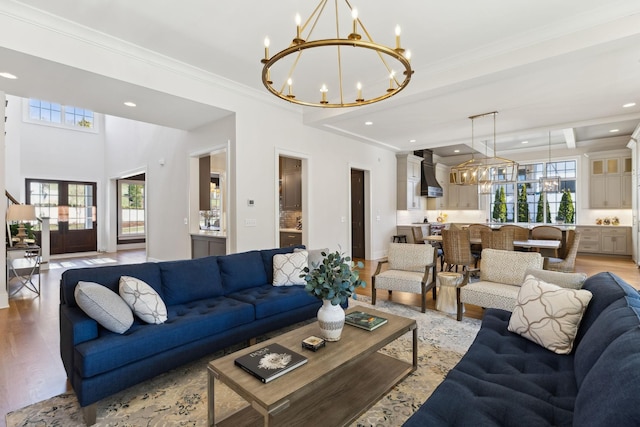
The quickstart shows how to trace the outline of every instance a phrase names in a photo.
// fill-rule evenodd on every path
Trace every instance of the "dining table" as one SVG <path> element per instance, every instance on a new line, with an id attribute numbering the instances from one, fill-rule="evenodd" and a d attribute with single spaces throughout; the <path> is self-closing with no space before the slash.
<path id="1" fill-rule="evenodd" d="M 527 239 L 529 240 L 514 240 L 513 243 L 514 247 L 526 248 L 535 249 L 557 249 L 561 247 L 561 241 L 557 240 Z M 430 235 L 423 238 L 424 242 L 442 243 L 442 235 Z M 471 238 L 470 241 L 473 244 L 481 244 L 481 239 L 477 238 Z"/>

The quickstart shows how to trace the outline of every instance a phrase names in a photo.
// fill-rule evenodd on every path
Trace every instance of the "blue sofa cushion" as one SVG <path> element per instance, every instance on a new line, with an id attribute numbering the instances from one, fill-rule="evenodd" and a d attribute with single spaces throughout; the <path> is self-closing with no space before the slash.
<path id="1" fill-rule="evenodd" d="M 283 286 L 263 285 L 263 286 L 247 289 L 228 295 L 228 297 L 237 299 L 244 302 L 251 304 L 255 307 L 255 313 L 256 319 L 262 319 L 302 307 L 315 304 L 319 307 L 321 306 L 321 301 L 307 293 L 302 285 Z"/>
<path id="2" fill-rule="evenodd" d="M 431 396 L 407 422 L 405 426 L 437 426 L 496 425 L 539 426 L 544 425 L 571 426 L 575 399 L 577 392 L 572 355 L 558 355 L 516 334 L 506 331 L 511 313 L 496 309 L 486 309 L 482 327 L 471 347 L 455 368 L 450 371 L 445 380 L 436 389 Z"/>
<path id="3" fill-rule="evenodd" d="M 601 272 L 588 278 L 584 283 L 583 288 L 592 292 L 593 297 L 583 316 L 579 330 L 574 343 L 574 351 L 578 350 L 580 343 L 586 332 L 596 320 L 601 313 L 611 304 L 624 305 L 620 300 L 631 291 L 636 291 L 624 282 L 624 281 L 614 274 L 609 272 Z"/>
<path id="4" fill-rule="evenodd" d="M 163 262 L 159 263 L 162 278 L 163 298 L 166 305 L 171 305 L 180 304 L 201 299 L 212 298 L 223 295 L 222 279 L 220 273 L 217 261 L 217 257 L 211 256 L 195 259 Z"/>
<path id="5" fill-rule="evenodd" d="M 218 257 L 218 262 L 223 282 L 224 291 L 226 295 L 245 289 L 257 286 L 261 286 L 268 283 L 267 277 L 261 255 L 259 251 L 248 251 L 250 252 L 237 253 Z"/>
<path id="6" fill-rule="evenodd" d="M 150 285 L 164 299 L 162 288 L 162 280 L 159 267 L 157 263 L 143 263 L 140 264 L 104 266 L 88 268 L 70 269 L 62 273 L 60 282 L 61 286 L 60 292 L 61 304 L 65 304 L 70 307 L 77 307 L 74 295 L 74 291 L 78 281 L 94 282 L 104 285 L 116 293 L 119 293 L 119 280 L 122 275 L 126 275 L 140 279 Z"/>
<path id="7" fill-rule="evenodd" d="M 104 373 L 173 348 L 179 347 L 211 335 L 220 334 L 238 326 L 250 323 L 254 320 L 254 308 L 250 305 L 237 300 L 223 297 L 217 297 L 168 307 L 168 320 L 161 325 L 147 324 L 137 320 L 125 334 L 121 335 L 101 330 L 99 338 L 76 345 L 75 356 L 75 366 L 81 377 L 85 378 Z"/>
<path id="8" fill-rule="evenodd" d="M 574 425 L 583 427 L 598 426 L 627 426 L 638 425 L 640 418 L 640 406 L 637 399 L 640 394 L 640 327 L 640 321 L 637 308 L 628 307 L 621 309 L 627 313 L 619 313 L 621 317 L 621 322 L 626 323 L 635 316 L 635 327 L 631 328 L 613 340 L 605 349 L 583 379 L 576 401 L 574 413 Z M 587 336 L 582 344 L 587 344 Z"/>
<path id="9" fill-rule="evenodd" d="M 264 283 L 273 283 L 273 276 L 274 272 L 273 267 L 273 256 L 277 254 L 284 254 L 293 253 L 295 248 L 303 249 L 306 247 L 303 245 L 297 245 L 299 246 L 294 246 L 283 248 L 270 249 L 266 250 L 261 250 L 260 253 L 264 265 L 264 269 L 267 275 L 267 281 Z"/>

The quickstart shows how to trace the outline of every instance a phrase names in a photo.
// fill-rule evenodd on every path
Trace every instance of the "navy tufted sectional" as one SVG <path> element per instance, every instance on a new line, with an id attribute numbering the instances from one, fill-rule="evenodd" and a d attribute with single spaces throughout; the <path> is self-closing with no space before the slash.
<path id="1" fill-rule="evenodd" d="M 61 276 L 60 299 L 60 349 L 63 363 L 69 380 L 85 413 L 88 425 L 95 421 L 95 402 L 112 394 L 178 366 L 234 344 L 300 321 L 315 317 L 322 302 L 308 294 L 301 285 L 274 287 L 272 258 L 275 254 L 294 252 L 293 247 L 187 260 L 98 267 L 66 270 Z M 122 335 L 105 330 L 78 307 L 74 297 L 75 286 L 80 281 L 96 282 L 118 292 L 119 278 L 124 275 L 139 278 L 154 288 L 161 296 L 167 307 L 168 320 L 162 325 L 148 325 L 137 319 L 129 330 Z"/>
<path id="2" fill-rule="evenodd" d="M 625 426 L 640 425 L 640 296 L 636 290 L 611 273 L 600 273 L 587 279 L 583 287 L 594 294 L 582 320 L 572 353 L 568 355 L 558 355 L 516 334 L 506 331 L 511 313 L 497 309 L 486 310 L 480 331 L 466 354 L 427 400 L 404 425 L 409 426 L 580 426 Z"/>

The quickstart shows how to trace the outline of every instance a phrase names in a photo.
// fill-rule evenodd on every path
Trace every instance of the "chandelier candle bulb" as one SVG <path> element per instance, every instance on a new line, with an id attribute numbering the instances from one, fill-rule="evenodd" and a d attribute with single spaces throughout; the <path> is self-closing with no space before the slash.
<path id="1" fill-rule="evenodd" d="M 292 98 L 294 98 L 295 97 L 292 92 L 292 80 L 290 77 L 287 81 L 288 89 L 288 93 L 287 97 Z"/>
<path id="2" fill-rule="evenodd" d="M 304 43 L 304 41 L 301 37 L 301 26 L 300 28 L 301 22 L 301 18 L 299 14 L 296 14 L 295 18 L 296 28 L 296 37 L 293 42 L 295 43 L 293 44 L 299 44 Z"/>
<path id="3" fill-rule="evenodd" d="M 351 40 L 360 40 L 361 38 L 357 31 L 358 13 L 357 9 L 353 8 L 351 13 L 353 21 L 353 27 L 352 32 L 349 36 L 350 41 Z"/>
<path id="4" fill-rule="evenodd" d="M 326 98 L 326 95 L 328 91 L 327 87 L 323 84 L 320 90 L 322 98 L 321 101 L 322 105 L 323 104 L 329 103 L 328 102 Z"/>
<path id="5" fill-rule="evenodd" d="M 362 96 L 362 85 L 359 81 L 357 84 L 357 97 L 356 102 L 363 102 L 364 100 Z"/>
<path id="6" fill-rule="evenodd" d="M 389 76 L 389 89 L 386 90 L 389 92 L 391 92 L 395 90 L 394 87 L 394 82 L 395 72 L 392 71 Z"/>
<path id="7" fill-rule="evenodd" d="M 269 57 L 269 49 L 270 41 L 268 37 L 265 37 L 264 42 L 265 52 L 265 56 L 264 60 L 267 61 L 268 61 Z"/>

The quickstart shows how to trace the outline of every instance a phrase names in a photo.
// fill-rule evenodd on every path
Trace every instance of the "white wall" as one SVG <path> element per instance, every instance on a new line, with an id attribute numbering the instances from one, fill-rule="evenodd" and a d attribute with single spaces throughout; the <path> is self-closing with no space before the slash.
<path id="1" fill-rule="evenodd" d="M 188 217 L 188 187 L 187 132 L 183 131 L 115 117 L 107 116 L 105 120 L 105 145 L 106 149 L 104 159 L 107 177 L 113 180 L 135 172 L 144 171 L 146 175 L 146 195 L 147 257 L 152 260 L 163 260 L 188 258 L 190 254 L 190 244 L 188 234 L 188 225 L 184 225 L 184 219 Z M 115 197 L 110 197 L 105 206 L 110 212 L 115 213 Z M 111 242 L 116 237 L 114 230 L 109 233 Z"/>
<path id="2" fill-rule="evenodd" d="M 8 296 L 6 278 L 6 274 L 0 274 L 0 308 L 8 308 Z M 4 166 L 6 165 L 5 160 L 5 145 L 6 147 L 5 138 L 5 121 L 0 119 L 0 164 Z M 0 118 L 4 118 L 6 113 L 5 108 L 5 93 L 0 91 Z M 0 197 L 2 201 L 2 206 L 3 218 L 6 218 L 7 197 L 3 193 Z M 6 260 L 6 245 L 2 244 L 0 247 L 0 260 Z M 0 188 L 6 188 L 5 177 L 5 173 L 0 173 Z M 5 224 L 2 228 L 6 228 L 6 222 L 2 221 Z M 5 235 L 6 231 L 1 232 Z"/>

